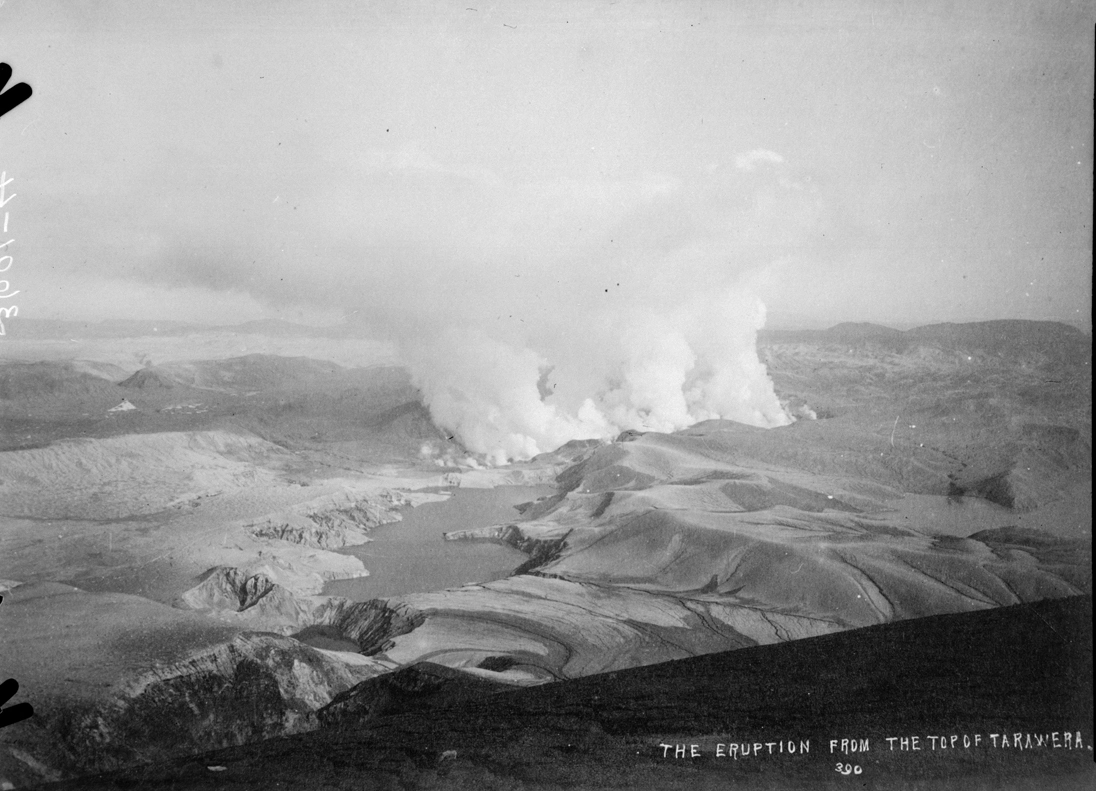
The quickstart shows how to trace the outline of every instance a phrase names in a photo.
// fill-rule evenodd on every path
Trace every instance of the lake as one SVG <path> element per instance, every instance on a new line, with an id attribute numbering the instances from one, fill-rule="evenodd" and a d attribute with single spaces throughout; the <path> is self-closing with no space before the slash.
<path id="1" fill-rule="evenodd" d="M 402 521 L 376 527 L 370 533 L 372 542 L 342 550 L 361 559 L 369 573 L 367 577 L 328 582 L 323 594 L 361 601 L 409 593 L 442 590 L 470 583 L 491 581 L 508 576 L 528 558 L 524 553 L 505 545 L 478 541 L 444 541 L 444 533 L 516 521 L 519 515 L 514 506 L 554 494 L 554 486 L 505 486 L 488 489 L 456 488 L 449 499 L 402 510 Z"/>

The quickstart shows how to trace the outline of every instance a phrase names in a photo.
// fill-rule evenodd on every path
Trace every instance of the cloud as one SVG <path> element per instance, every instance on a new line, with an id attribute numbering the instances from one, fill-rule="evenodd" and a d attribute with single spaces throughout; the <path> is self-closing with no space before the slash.
<path id="1" fill-rule="evenodd" d="M 524 232 L 495 248 L 452 249 L 444 263 L 424 266 L 421 249 L 388 275 L 384 308 L 376 304 L 361 320 L 393 333 L 436 421 L 493 462 L 527 458 L 575 438 L 609 438 L 626 429 L 673 431 L 705 419 L 724 418 L 772 428 L 790 422 L 756 353 L 756 332 L 764 325 L 765 307 L 748 286 L 754 271 L 770 263 L 779 245 L 809 246 L 818 231 L 817 196 L 779 178 L 743 180 L 733 170 L 719 169 L 690 181 L 658 179 L 614 187 L 554 182 L 539 192 L 527 185 L 508 194 L 523 197 L 505 212 Z M 369 277 L 375 280 L 386 268 L 372 266 Z"/>
<path id="2" fill-rule="evenodd" d="M 784 157 L 777 153 L 766 149 L 759 148 L 740 154 L 735 157 L 735 167 L 740 170 L 745 171 L 753 171 L 759 163 L 766 163 L 781 164 L 785 162 Z"/>
<path id="3" fill-rule="evenodd" d="M 495 463 L 529 457 L 575 438 L 609 438 L 626 429 L 673 431 L 703 419 L 726 418 L 767 427 L 788 423 L 755 350 L 756 333 L 764 324 L 765 308 L 749 285 L 771 262 L 793 253 L 802 259 L 827 232 L 824 194 L 763 167 L 747 175 L 738 164 L 677 174 L 639 173 L 626 177 L 507 179 L 453 163 L 423 146 L 374 150 L 293 179 L 225 173 L 177 183 L 135 221 L 124 213 L 112 233 L 128 241 L 124 249 L 105 248 L 101 277 L 125 278 L 151 288 L 245 296 L 248 305 L 339 312 L 379 340 L 396 344 L 437 423 L 457 435 L 468 449 Z M 210 301 L 210 312 L 223 313 L 220 299 Z M 754 162 L 777 156 L 752 153 Z"/>

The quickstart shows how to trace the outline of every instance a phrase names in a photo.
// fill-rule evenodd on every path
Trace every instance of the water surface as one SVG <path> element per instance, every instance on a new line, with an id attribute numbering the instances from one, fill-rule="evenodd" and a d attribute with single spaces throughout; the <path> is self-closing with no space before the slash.
<path id="1" fill-rule="evenodd" d="M 465 530 L 513 521 L 520 517 L 514 506 L 556 493 L 553 486 L 505 486 L 492 489 L 454 489 L 448 500 L 402 509 L 403 521 L 375 527 L 370 533 L 372 542 L 341 551 L 361 559 L 369 573 L 369 577 L 332 581 L 325 586 L 323 593 L 360 601 L 409 593 L 442 590 L 476 582 L 486 582 L 506 577 L 527 559 L 524 553 L 500 544 L 476 541 L 444 541 L 443 533 L 457 530 Z"/>

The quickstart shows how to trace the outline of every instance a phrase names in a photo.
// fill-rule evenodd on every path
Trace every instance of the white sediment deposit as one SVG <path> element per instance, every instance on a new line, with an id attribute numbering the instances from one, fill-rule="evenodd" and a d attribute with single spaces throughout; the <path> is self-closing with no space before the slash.
<path id="1" fill-rule="evenodd" d="M 0 499 L 5 514 L 52 518 L 107 519 L 154 513 L 176 502 L 212 492 L 275 484 L 277 466 L 292 456 L 284 449 L 255 436 L 218 430 L 206 431 L 133 434 L 95 439 L 65 439 L 41 448 L 8 451 L 0 454 Z"/>
<path id="2" fill-rule="evenodd" d="M 255 537 L 263 539 L 278 539 L 300 545 L 325 549 L 335 549 L 369 542 L 369 530 L 378 525 L 398 521 L 402 518 L 398 509 L 424 500 L 423 496 L 413 497 L 388 489 L 343 489 L 335 494 L 300 503 L 285 511 L 265 516 L 248 524 L 248 528 Z"/>

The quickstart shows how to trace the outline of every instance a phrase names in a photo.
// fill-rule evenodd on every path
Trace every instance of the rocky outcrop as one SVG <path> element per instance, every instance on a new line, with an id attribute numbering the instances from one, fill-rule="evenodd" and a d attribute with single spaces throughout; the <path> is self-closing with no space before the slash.
<path id="1" fill-rule="evenodd" d="M 353 602 L 343 599 L 331 598 L 314 613 L 314 624 L 333 627 L 347 639 L 357 644 L 363 655 L 373 656 L 392 647 L 396 638 L 409 633 L 424 623 L 426 614 L 409 604 L 398 600 L 377 599 L 364 602 Z"/>
<path id="2" fill-rule="evenodd" d="M 491 541 L 505 544 L 527 554 L 529 558 L 514 571 L 514 575 L 526 573 L 558 557 L 563 550 L 570 528 L 554 523 L 532 523 L 497 525 L 477 529 L 447 532 L 443 537 L 448 541 Z"/>
<path id="3" fill-rule="evenodd" d="M 226 747 L 311 729 L 318 723 L 313 713 L 332 701 L 336 696 L 364 680 L 389 671 L 391 667 L 362 656 L 353 661 L 332 652 L 311 648 L 293 639 L 269 634 L 244 633 L 227 643 L 203 650 L 180 662 L 156 666 L 129 679 L 103 700 L 71 700 L 40 708 L 18 741 L 10 744 L 9 751 L 20 762 L 20 754 L 40 765 L 39 777 L 75 775 L 108 770 L 136 763 L 161 761 L 174 756 Z"/>
<path id="4" fill-rule="evenodd" d="M 124 380 L 118 383 L 120 387 L 132 389 L 149 389 L 160 390 L 173 389 L 181 385 L 163 371 L 150 367 L 146 367 L 136 372 Z"/>
<path id="5" fill-rule="evenodd" d="M 388 713 L 404 714 L 437 706 L 448 706 L 481 699 L 485 696 L 514 689 L 512 685 L 466 672 L 427 662 L 422 662 L 376 678 L 369 679 L 338 695 L 326 706 L 317 712 L 317 719 L 324 728 L 350 727 L 359 730 L 370 720 Z"/>
<path id="6" fill-rule="evenodd" d="M 182 608 L 204 611 L 222 620 L 248 628 L 287 634 L 313 623 L 316 611 L 326 600 L 320 597 L 296 594 L 261 571 L 257 573 L 236 567 L 218 567 L 209 571 L 200 584 L 182 594 L 176 604 Z"/>
<path id="7" fill-rule="evenodd" d="M 394 638 L 408 633 L 423 623 L 425 615 L 413 607 L 397 600 L 376 599 L 364 602 L 354 602 L 336 597 L 297 595 L 261 574 L 250 575 L 237 568 L 219 568 L 209 575 L 204 582 L 184 594 L 179 603 L 183 607 L 205 611 L 221 620 L 253 629 L 262 629 L 283 634 L 292 634 L 319 628 L 330 636 L 352 642 L 363 655 L 373 655 L 389 648 Z"/>
<path id="8" fill-rule="evenodd" d="M 370 491 L 349 491 L 300 504 L 289 510 L 268 515 L 250 523 L 247 528 L 255 538 L 279 540 L 310 547 L 332 549 L 362 544 L 369 541 L 368 530 L 381 524 L 399 521 L 403 518 L 398 509 L 410 504 L 408 497 L 400 492 L 382 489 Z"/>
<path id="9" fill-rule="evenodd" d="M 179 596 L 174 605 L 182 609 L 197 610 L 223 621 L 248 629 L 290 634 L 315 622 L 316 613 L 329 606 L 330 599 L 318 595 L 327 580 L 364 576 L 368 573 L 357 558 L 318 550 L 308 553 L 310 557 L 295 557 L 303 552 L 300 547 L 288 546 L 282 554 L 270 555 L 260 552 L 260 558 L 242 567 L 219 566 L 208 570 L 200 579 L 199 583 Z"/>
<path id="10" fill-rule="evenodd" d="M 180 603 L 192 609 L 214 609 L 241 612 L 254 606 L 274 590 L 284 590 L 264 574 L 249 574 L 240 568 L 232 567 L 217 567 L 207 572 L 199 585 L 185 592 L 180 598 Z"/>
<path id="11" fill-rule="evenodd" d="M 0 644 L 1 663 L 25 686 L 24 696 L 35 706 L 35 717 L 0 732 L 0 782 L 28 785 L 298 732 L 316 726 L 315 712 L 361 681 L 398 669 L 400 665 L 379 655 L 424 622 L 424 614 L 407 604 L 380 600 L 362 603 L 324 597 L 296 596 L 270 574 L 219 566 L 190 595 L 192 605 L 208 605 L 200 610 L 171 608 L 136 596 L 91 593 L 55 584 L 18 585 L 6 598 L 2 609 L 4 638 L 24 644 L 42 639 L 42 627 L 60 632 L 48 642 L 61 655 L 29 664 L 12 663 Z M 357 652 L 322 650 L 287 636 L 245 630 L 268 625 L 284 632 L 317 623 L 358 646 Z M 49 674 L 62 674 L 66 683 L 50 687 Z"/>

